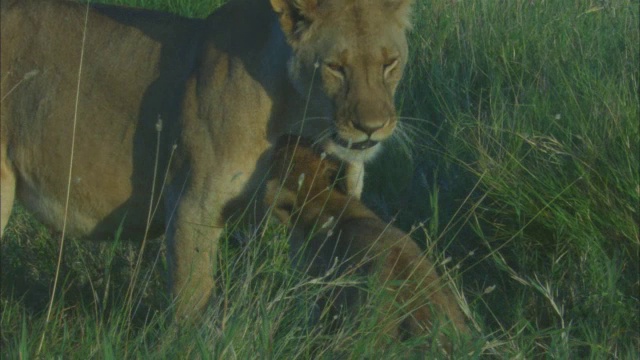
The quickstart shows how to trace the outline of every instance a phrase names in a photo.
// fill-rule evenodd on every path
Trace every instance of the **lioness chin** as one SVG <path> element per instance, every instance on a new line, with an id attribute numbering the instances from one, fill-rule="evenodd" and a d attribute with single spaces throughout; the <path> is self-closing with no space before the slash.
<path id="1" fill-rule="evenodd" d="M 316 276 L 321 276 L 337 265 L 343 271 L 357 271 L 375 275 L 380 288 L 388 292 L 380 322 L 385 334 L 397 339 L 400 329 L 408 330 L 409 335 L 427 335 L 436 321 L 443 325 L 449 324 L 459 332 L 468 333 L 465 318 L 447 284 L 440 279 L 433 265 L 422 253 L 418 246 L 409 235 L 383 221 L 355 197 L 349 194 L 349 166 L 335 158 L 332 153 L 322 153 L 307 140 L 296 136 L 284 136 L 278 141 L 273 157 L 272 177 L 268 180 L 265 201 L 279 220 L 293 229 L 294 252 L 301 251 L 303 259 L 302 266 Z M 355 311 L 360 305 L 357 293 L 352 292 L 343 300 Z M 450 348 L 450 342 L 442 335 L 440 339 L 446 347 Z"/>
<path id="2" fill-rule="evenodd" d="M 381 142 L 392 135 L 397 121 L 393 97 L 407 60 L 406 37 L 411 0 L 231 0 L 203 20 L 144 10 L 46 0 L 2 1 L 1 6 L 1 68 L 2 84 L 0 162 L 1 200 L 0 224 L 3 231 L 16 198 L 44 222 L 57 229 L 62 227 L 68 187 L 67 235 L 93 237 L 114 234 L 121 224 L 126 238 L 144 233 L 148 225 L 152 235 L 166 232 L 171 291 L 176 300 L 176 315 L 179 320 L 200 313 L 211 293 L 218 240 L 227 220 L 249 207 L 266 176 L 272 144 L 283 132 L 300 133 L 333 148 L 341 157 L 359 167 L 378 152 Z M 361 176 L 352 189 L 357 196 L 361 190 Z M 158 209 L 148 223 L 149 208 Z"/>

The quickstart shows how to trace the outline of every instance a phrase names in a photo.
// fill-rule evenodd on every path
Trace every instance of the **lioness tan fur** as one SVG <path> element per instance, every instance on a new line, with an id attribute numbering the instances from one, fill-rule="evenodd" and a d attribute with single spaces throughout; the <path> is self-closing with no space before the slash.
<path id="1" fill-rule="evenodd" d="M 267 183 L 265 200 L 280 221 L 291 226 L 306 243 L 301 245 L 306 255 L 315 264 L 305 265 L 315 275 L 323 275 L 336 260 L 343 268 L 360 269 L 370 274 L 376 274 L 378 283 L 390 292 L 391 301 L 387 305 L 383 320 L 387 335 L 398 337 L 400 328 L 404 327 L 412 335 L 427 334 L 437 319 L 442 319 L 440 326 L 449 322 L 457 331 L 468 333 L 465 318 L 447 284 L 440 279 L 434 267 L 409 235 L 382 220 L 356 198 L 348 193 L 348 165 L 334 158 L 331 153 L 322 155 L 308 140 L 295 136 L 283 136 L 277 144 L 273 159 L 272 179 Z M 357 303 L 356 299 L 346 299 L 347 303 Z"/>
<path id="2" fill-rule="evenodd" d="M 167 233 L 172 292 L 176 300 L 176 314 L 179 319 L 201 312 L 213 288 L 212 268 L 220 235 L 228 218 L 242 213 L 255 198 L 266 176 L 272 144 L 284 132 L 300 133 L 326 145 L 356 168 L 375 155 L 394 130 L 397 116 L 392 99 L 407 60 L 407 43 L 405 39 L 411 0 L 231 0 L 202 21 L 157 12 L 89 4 L 85 28 L 86 5 L 58 0 L 2 1 L 1 26 L 1 81 L 2 85 L 0 162 L 1 190 L 1 228 L 6 226 L 15 197 L 43 221 L 58 230 L 62 227 L 67 188 L 70 184 L 67 234 L 74 236 L 111 236 L 122 222 L 127 238 L 144 232 L 150 207 L 158 208 L 150 223 L 151 234 Z M 357 196 L 361 190 L 362 174 L 352 189 Z"/>

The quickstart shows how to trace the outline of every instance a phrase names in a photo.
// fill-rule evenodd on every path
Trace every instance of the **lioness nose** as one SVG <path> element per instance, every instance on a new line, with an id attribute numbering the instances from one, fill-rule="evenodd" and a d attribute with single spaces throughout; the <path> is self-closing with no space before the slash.
<path id="1" fill-rule="evenodd" d="M 354 128 L 363 132 L 370 136 L 376 131 L 382 128 L 387 124 L 388 120 L 384 120 L 380 119 L 382 120 L 374 120 L 365 122 L 361 122 L 355 121 L 353 123 Z"/>

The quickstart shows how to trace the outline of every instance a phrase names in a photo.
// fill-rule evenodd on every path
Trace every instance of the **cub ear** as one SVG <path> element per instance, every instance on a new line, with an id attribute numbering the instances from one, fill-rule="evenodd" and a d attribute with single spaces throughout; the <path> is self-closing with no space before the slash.
<path id="1" fill-rule="evenodd" d="M 270 0 L 274 12 L 278 15 L 281 27 L 289 42 L 293 44 L 300 40 L 301 36 L 317 16 L 318 0 Z"/>

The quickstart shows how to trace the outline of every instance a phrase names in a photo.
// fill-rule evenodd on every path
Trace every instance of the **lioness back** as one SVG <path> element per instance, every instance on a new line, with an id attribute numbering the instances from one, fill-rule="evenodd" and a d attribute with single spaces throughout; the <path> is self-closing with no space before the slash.
<path id="1" fill-rule="evenodd" d="M 112 234 L 124 219 L 125 230 L 144 230 L 151 196 L 149 189 L 152 183 L 157 134 L 155 127 L 159 117 L 165 121 L 160 147 L 160 166 L 162 172 L 166 171 L 168 148 L 176 139 L 168 135 L 180 107 L 184 81 L 193 68 L 196 43 L 190 36 L 200 23 L 164 14 L 145 11 L 145 16 L 134 16 L 141 11 L 110 9 L 111 14 L 119 16 L 120 21 L 95 10 L 89 13 L 85 32 L 85 6 L 62 1 L 21 1 L 2 12 L 2 145 L 4 170 L 2 174 L 4 183 L 9 169 L 18 177 L 18 198 L 45 223 L 59 229 L 62 223 L 71 156 L 71 141 L 76 120 L 68 229 L 70 235 Z M 162 220 L 162 206 L 156 218 Z M 119 22 L 126 19 L 130 21 L 126 26 Z M 184 49 L 178 53 L 169 49 Z"/>
<path id="2" fill-rule="evenodd" d="M 343 178 L 345 164 L 313 147 L 308 140 L 294 136 L 283 136 L 277 144 L 273 160 L 272 178 L 268 184 L 266 200 L 280 220 L 312 239 L 307 254 L 311 254 L 311 260 L 326 265 L 336 258 L 344 262 L 344 267 L 355 266 L 377 275 L 382 288 L 391 289 L 395 293 L 390 296 L 400 303 L 405 310 L 401 313 L 391 304 L 386 308 L 387 334 L 396 337 L 400 328 L 404 328 L 414 335 L 428 333 L 437 319 L 451 323 L 457 331 L 468 332 L 464 316 L 446 283 L 441 281 L 432 263 L 423 255 L 421 250 L 408 234 L 383 221 L 357 199 L 348 195 L 344 185 L 347 179 Z M 318 270 L 317 276 L 328 270 L 304 264 L 306 268 Z M 314 259 L 318 254 L 321 259 Z"/>
<path id="3" fill-rule="evenodd" d="M 227 217 L 239 210 L 254 193 L 260 176 L 260 158 L 270 147 L 267 130 L 273 103 L 268 93 L 273 87 L 288 88 L 285 67 L 288 53 L 265 47 L 272 32 L 278 30 L 276 16 L 266 0 L 236 1 L 220 8 L 205 21 L 152 11 L 48 0 L 23 0 L 4 4 L 1 16 L 2 131 L 0 147 L 1 207 L 1 230 L 5 229 L 15 198 L 53 229 L 61 229 L 65 219 L 65 207 L 68 189 L 67 235 L 97 238 L 111 237 L 121 227 L 123 237 L 139 239 L 149 227 L 151 237 L 166 232 L 168 240 L 172 294 L 186 299 L 177 303 L 177 318 L 194 315 L 205 306 L 213 285 L 213 278 L 192 274 L 210 273 L 217 241 Z M 259 56 L 270 52 L 270 61 L 262 66 Z M 261 84 L 270 77 L 275 77 L 268 87 Z M 248 107 L 242 99 L 253 99 L 253 105 Z M 279 125 L 271 125 L 270 130 L 278 131 Z M 261 80 L 258 73 L 269 74 Z M 150 211 L 155 215 L 147 222 Z"/>

